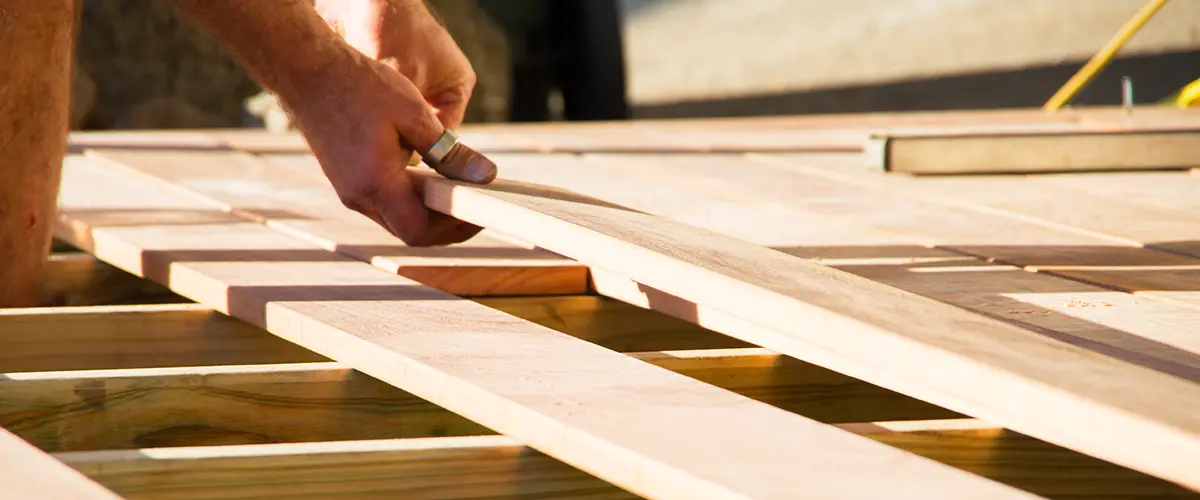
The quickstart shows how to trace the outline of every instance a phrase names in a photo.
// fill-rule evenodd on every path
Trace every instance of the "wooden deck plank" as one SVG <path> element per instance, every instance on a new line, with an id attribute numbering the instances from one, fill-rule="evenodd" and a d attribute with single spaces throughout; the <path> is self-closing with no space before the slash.
<path id="1" fill-rule="evenodd" d="M 1018 327 L 748 243 L 643 214 L 533 186 L 504 181 L 486 186 L 466 185 L 430 176 L 426 182 L 426 201 L 431 207 L 483 226 L 496 229 L 699 304 L 710 305 L 773 330 L 777 336 L 747 340 L 940 405 L 1195 488 L 1200 488 L 1197 471 L 1160 457 L 1194 455 L 1200 461 L 1200 415 L 1172 403 L 1185 393 L 1200 397 L 1199 385 L 1049 339 Z M 817 336 L 817 331 L 838 331 L 837 337 Z M 1094 423 L 1086 432 L 1077 425 L 1081 420 Z M 1027 409 L 1032 406 L 1047 410 L 1032 416 Z M 1141 453 L 1148 449 L 1162 449 L 1160 453 Z"/>
<path id="2" fill-rule="evenodd" d="M 964 131 L 960 126 L 941 130 L 897 130 L 873 135 L 869 144 L 864 150 L 864 159 L 869 165 L 882 171 L 913 174 L 957 174 L 1012 173 L 1161 169 L 1185 170 L 1200 163 L 1200 130 L 1128 128 L 1113 130 L 1098 130 L 1088 127 L 1047 128 L 1035 127 L 1012 132 L 998 130 Z"/>
<path id="3" fill-rule="evenodd" d="M 211 212 L 222 207 L 183 195 L 177 189 L 111 166 L 73 157 L 64 164 L 61 237 L 130 272 L 168 284 L 177 293 L 222 310 L 513 437 L 545 453 L 636 493 L 662 498 L 714 496 L 790 497 L 800 488 L 814 495 L 846 498 L 885 493 L 893 497 L 959 497 L 967 490 L 975 497 L 1025 497 L 1023 493 L 722 390 L 608 350 L 456 298 L 258 225 L 222 219 Z M 135 197 L 121 194 L 130 189 L 143 194 Z"/>
<path id="4" fill-rule="evenodd" d="M 250 154 L 231 151 L 190 151 L 182 155 L 179 150 L 97 149 L 90 153 L 134 167 L 148 174 L 162 178 L 226 205 L 226 209 L 256 220 L 267 221 L 271 226 L 329 249 L 458 296 L 580 294 L 587 292 L 587 270 L 585 266 L 545 251 L 489 234 L 482 234 L 464 243 L 445 247 L 421 248 L 408 247 L 374 222 L 344 207 L 327 179 L 320 175 L 291 175 L 294 170 L 275 168 Z"/>
<path id="5" fill-rule="evenodd" d="M 122 498 L 85 475 L 40 450 L 6 430 L 0 427 L 0 470 L 4 471 L 3 495 L 10 498 L 33 498 L 51 500 L 117 500 Z"/>
<path id="6" fill-rule="evenodd" d="M 1200 261 L 1189 256 L 1146 248 L 1136 241 L 985 206 L 969 196 L 962 197 L 950 192 L 937 193 L 931 179 L 867 174 L 827 156 L 816 159 L 801 156 L 781 155 L 777 156 L 757 156 L 766 168 L 775 167 L 780 184 L 786 183 L 799 191 L 793 196 L 798 204 L 806 203 L 805 193 L 838 193 L 828 195 L 856 201 L 853 207 L 826 204 L 825 212 L 840 216 L 850 213 L 859 220 L 870 220 L 874 226 L 918 238 L 923 242 L 1027 268 L 1139 294 L 1149 298 L 1164 298 L 1200 307 L 1200 274 L 1195 267 Z M 1087 211 L 1080 210 L 1078 218 L 1086 218 Z M 789 180 L 787 172 L 800 176 Z"/>
<path id="7" fill-rule="evenodd" d="M 676 200 L 677 204 L 637 205 L 644 209 L 671 217 L 710 198 L 738 200 L 764 214 L 783 212 L 795 214 L 794 222 L 748 234 L 734 221 L 707 220 L 697 223 L 711 230 L 740 234 L 757 243 L 790 235 L 789 245 L 773 245 L 785 253 L 819 260 L 824 264 L 961 307 L 1016 322 L 1059 339 L 1200 382 L 1200 345 L 1192 333 L 1200 322 L 1199 312 L 1178 305 L 1146 300 L 1127 294 L 1041 273 L 1024 272 L 1019 268 L 991 263 L 962 254 L 923 246 L 928 240 L 969 243 L 976 237 L 1028 244 L 1019 229 L 986 222 L 971 224 L 971 215 L 932 208 L 917 212 L 901 199 L 816 179 L 758 167 L 739 159 L 684 156 L 672 159 L 608 155 L 595 158 L 605 167 L 617 169 L 621 179 L 636 179 L 643 191 L 659 194 L 646 200 Z M 555 167 L 562 177 L 584 180 L 578 187 L 599 194 L 604 183 L 563 162 Z M 813 238 L 812 226 L 838 228 L 845 237 L 835 242 Z M 902 231 L 910 227 L 924 232 L 906 237 Z M 594 164 L 588 165 L 593 177 L 603 177 Z M 622 196 L 612 188 L 604 193 L 611 198 Z M 692 190 L 691 199 L 684 197 L 685 189 Z M 521 175 L 519 168 L 510 168 L 514 175 Z M 1071 261 L 1069 253 L 1062 262 Z"/>

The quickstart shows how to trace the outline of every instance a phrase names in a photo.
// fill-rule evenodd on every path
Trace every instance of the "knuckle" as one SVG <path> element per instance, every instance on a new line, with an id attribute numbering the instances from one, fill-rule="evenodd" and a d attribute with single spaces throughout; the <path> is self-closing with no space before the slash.
<path id="1" fill-rule="evenodd" d="M 362 212 L 368 209 L 378 192 L 377 183 L 358 181 L 338 191 L 338 198 L 345 207 L 358 212 Z"/>

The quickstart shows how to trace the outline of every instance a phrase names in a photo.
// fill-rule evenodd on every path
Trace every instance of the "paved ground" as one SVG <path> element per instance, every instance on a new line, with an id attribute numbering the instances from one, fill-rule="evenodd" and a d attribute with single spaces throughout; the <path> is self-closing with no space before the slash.
<path id="1" fill-rule="evenodd" d="M 1139 0 L 624 0 L 631 100 L 640 105 L 675 101 L 816 90 L 1084 60 L 1101 47 L 1145 1 Z M 1125 54 L 1200 48 L 1200 0 L 1177 0 L 1164 7 L 1127 48 Z"/>

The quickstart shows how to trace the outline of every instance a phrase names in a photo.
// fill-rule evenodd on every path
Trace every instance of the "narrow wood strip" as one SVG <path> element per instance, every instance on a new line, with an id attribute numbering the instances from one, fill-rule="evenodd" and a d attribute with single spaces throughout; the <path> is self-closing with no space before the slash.
<path id="1" fill-rule="evenodd" d="M 487 186 L 469 185 L 429 176 L 424 187 L 428 206 L 485 227 L 494 228 L 597 267 L 601 267 L 698 304 L 711 305 L 777 332 L 769 338 L 740 338 L 1006 427 L 1200 489 L 1200 471 L 1163 456 L 1191 456 L 1200 463 L 1200 415 L 1174 404 L 1183 393 L 1200 401 L 1200 386 L 1041 336 L 1024 329 L 732 238 L 533 185 L 502 181 Z M 1086 432 L 1078 427 L 1080 420 L 1092 423 Z M 1036 415 L 1028 413 L 1030 406 L 1047 410 Z M 837 336 L 819 335 L 834 330 Z"/>
<path id="2" fill-rule="evenodd" d="M 896 132 L 872 136 L 872 142 L 864 151 L 867 164 L 884 171 L 917 174 L 949 174 L 1012 173 L 1149 169 L 1186 169 L 1200 163 L 1200 130 L 1132 130 L 1061 132 L 1056 129 L 1031 133 L 964 133 L 956 131 L 932 132 Z"/>
<path id="3" fill-rule="evenodd" d="M 252 223 L 212 222 L 211 205 L 165 184 L 84 159 L 69 157 L 64 165 L 60 237 L 128 271 L 168 284 L 176 292 L 231 314 L 462 415 L 623 488 L 645 496 L 665 498 L 728 497 L 792 497 L 798 487 L 819 497 L 848 498 L 886 494 L 893 497 L 961 497 L 964 491 L 976 498 L 1027 497 L 1017 491 L 720 389 L 429 288 Z M 191 225 L 181 224 L 184 213 L 194 218 Z"/>
<path id="4" fill-rule="evenodd" d="M 545 251 L 488 234 L 482 234 L 464 243 L 447 247 L 423 248 L 408 247 L 371 220 L 345 208 L 319 169 L 300 176 L 295 168 L 277 168 L 246 153 L 219 150 L 199 151 L 116 149 L 96 148 L 91 154 L 114 160 L 188 189 L 224 205 L 226 210 L 259 221 L 325 248 L 377 266 L 435 288 L 460 296 L 586 294 L 587 270 L 585 266 Z"/>
<path id="5" fill-rule="evenodd" d="M 160 305 L 104 306 L 55 308 L 0 309 L 0 373 L 33 371 L 163 367 L 167 366 L 228 365 L 328 361 L 328 359 L 246 323 L 197 304 L 166 304 Z"/>
<path id="6" fill-rule="evenodd" d="M 10 498 L 32 498 L 50 500 L 117 500 L 121 498 L 92 479 L 38 449 L 4 429 L 0 427 L 0 471 L 4 471 L 3 494 Z"/>

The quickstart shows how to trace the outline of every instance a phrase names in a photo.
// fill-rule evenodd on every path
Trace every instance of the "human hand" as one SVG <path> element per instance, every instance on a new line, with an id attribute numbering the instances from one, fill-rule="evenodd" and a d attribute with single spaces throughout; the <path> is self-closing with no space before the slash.
<path id="1" fill-rule="evenodd" d="M 436 246 L 463 242 L 479 232 L 480 228 L 426 208 L 416 185 L 407 170 L 407 162 L 413 151 L 427 151 L 441 136 L 445 128 L 413 82 L 388 65 L 346 48 L 342 55 L 330 59 L 305 87 L 302 93 L 282 97 L 329 180 L 345 206 L 370 218 L 411 246 Z M 438 170 L 443 176 L 477 183 L 489 183 L 497 176 L 494 163 L 461 143 L 440 165 Z"/>
<path id="2" fill-rule="evenodd" d="M 454 40 L 428 10 L 422 0 L 315 0 L 315 7 L 326 22 L 352 46 L 369 57 L 393 67 L 412 82 L 431 106 L 444 126 L 453 130 L 461 125 L 476 82 L 476 76 L 468 60 Z"/>

